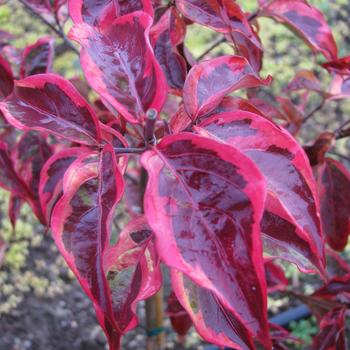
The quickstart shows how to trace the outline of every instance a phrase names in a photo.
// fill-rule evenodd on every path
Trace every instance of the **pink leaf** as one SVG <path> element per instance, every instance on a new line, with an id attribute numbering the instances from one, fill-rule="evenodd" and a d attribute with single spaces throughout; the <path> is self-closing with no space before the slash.
<path id="1" fill-rule="evenodd" d="M 110 349 L 119 349 L 120 335 L 119 327 L 114 320 L 109 288 L 104 269 L 104 256 L 108 248 L 110 237 L 110 228 L 112 216 L 115 208 L 122 196 L 124 187 L 123 179 L 118 169 L 112 145 L 106 145 L 96 161 L 90 155 L 81 161 L 79 167 L 70 167 L 64 176 L 63 185 L 63 194 L 56 204 L 52 213 L 51 224 L 54 239 L 63 257 L 78 279 L 85 292 L 93 302 L 98 320 L 108 338 Z"/>
<path id="2" fill-rule="evenodd" d="M 194 325 L 197 331 L 202 338 L 211 343 L 221 346 L 228 346 L 238 350 L 251 350 L 255 349 L 252 336 L 243 322 L 220 302 L 214 293 L 196 284 L 184 274 L 174 269 L 171 270 L 172 285 L 178 299 L 191 318 Z"/>
<path id="3" fill-rule="evenodd" d="M 317 194 L 311 168 L 303 150 L 295 140 L 284 130 L 265 118 L 248 112 L 239 111 L 228 113 L 224 113 L 213 116 L 206 120 L 197 128 L 198 132 L 237 148 L 254 161 L 266 179 L 268 193 L 262 227 L 265 247 L 272 256 L 284 258 L 297 264 L 301 270 L 310 271 L 314 270 L 313 265 L 323 272 L 325 262 L 323 238 L 321 232 Z"/>
<path id="4" fill-rule="evenodd" d="M 221 56 L 221 57 L 206 61 L 196 65 L 190 70 L 185 83 L 183 95 L 185 108 L 190 117 L 194 120 L 214 110 L 220 103 L 226 94 L 242 88 L 255 87 L 261 85 L 268 85 L 271 81 L 270 77 L 262 81 L 257 74 L 256 74 L 245 58 L 237 56 Z"/>
<path id="5" fill-rule="evenodd" d="M 37 42 L 32 45 L 28 46 L 23 50 L 22 57 L 21 67 L 20 71 L 21 79 L 31 75 L 39 74 L 44 73 L 48 73 L 51 69 L 54 51 L 54 38 L 48 37 L 42 37 Z"/>
<path id="6" fill-rule="evenodd" d="M 152 18 L 144 12 L 135 12 L 108 22 L 104 29 L 99 31 L 85 23 L 75 25 L 70 32 L 70 37 L 82 45 L 81 62 L 87 80 L 94 90 L 115 109 L 131 123 L 137 123 L 142 121 L 147 110 L 153 108 L 159 112 L 164 104 L 167 93 L 167 86 L 163 71 L 154 56 L 148 37 L 149 30 L 152 23 Z"/>
<path id="7" fill-rule="evenodd" d="M 327 23 L 323 14 L 316 8 L 308 4 L 306 0 L 273 0 L 261 9 L 259 15 L 271 17 L 284 24 L 285 24 L 303 38 L 313 51 L 322 53 L 328 60 L 337 59 L 337 47 L 331 30 Z"/>
<path id="8" fill-rule="evenodd" d="M 141 162 L 148 172 L 149 176 L 144 202 L 146 216 L 157 238 L 157 249 L 163 261 L 168 265 L 185 273 L 201 287 L 209 289 L 240 321 L 246 323 L 254 335 L 263 343 L 269 344 L 266 314 L 266 291 L 259 228 L 265 197 L 265 186 L 260 174 L 250 160 L 232 147 L 203 137 L 188 133 L 166 136 L 156 147 L 142 155 Z"/>
<path id="9" fill-rule="evenodd" d="M 15 82 L 15 87 L 13 92 L 4 102 L 0 103 L 0 108 L 6 118 L 13 126 L 23 130 L 31 130 L 46 131 L 69 140 L 83 144 L 96 145 L 100 140 L 100 133 L 98 121 L 93 111 L 86 101 L 78 93 L 71 83 L 57 75 L 51 74 L 38 74 Z"/>

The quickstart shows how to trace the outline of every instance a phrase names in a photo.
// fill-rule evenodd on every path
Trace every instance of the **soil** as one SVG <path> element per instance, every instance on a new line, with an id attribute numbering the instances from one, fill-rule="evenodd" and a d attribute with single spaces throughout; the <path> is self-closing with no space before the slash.
<path id="1" fill-rule="evenodd" d="M 23 294 L 19 288 L 15 291 L 22 299 L 18 306 L 12 309 L 7 313 L 0 314 L 0 350 L 100 350 L 107 349 L 105 337 L 96 320 L 92 304 L 82 291 L 79 285 L 69 272 L 59 255 L 51 238 L 47 235 L 39 246 L 30 248 L 25 266 L 18 274 L 25 275 L 28 270 L 33 274 L 34 278 L 40 278 L 48 281 L 46 290 L 56 290 L 55 296 L 49 296 L 47 292 L 37 294 L 33 288 Z M 138 312 L 141 325 L 124 336 L 122 350 L 146 349 L 146 333 L 143 326 L 145 311 L 141 302 Z M 167 349 L 184 349 L 176 343 L 176 335 L 170 330 L 169 319 L 164 326 L 169 330 L 167 336 Z M 190 346 L 186 349 L 204 349 L 194 331 L 189 333 Z M 8 271 L 9 282 L 21 280 L 21 276 L 11 277 L 12 271 Z M 0 303 L 5 298 L 0 291 Z M 6 266 L 0 270 L 7 270 Z"/>

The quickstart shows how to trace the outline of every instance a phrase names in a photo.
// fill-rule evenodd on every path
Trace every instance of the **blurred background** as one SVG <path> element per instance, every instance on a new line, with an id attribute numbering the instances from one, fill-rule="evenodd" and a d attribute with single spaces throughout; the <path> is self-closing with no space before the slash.
<path id="1" fill-rule="evenodd" d="M 8 244 L 4 262 L 0 269 L 0 350 L 37 350 L 48 349 L 62 350 L 71 349 L 92 350 L 105 348 L 105 340 L 102 332 L 96 322 L 91 303 L 81 291 L 79 286 L 59 255 L 48 232 L 36 222 L 28 206 L 24 205 L 14 233 L 7 216 L 9 194 L 0 189 L 0 234 Z M 297 37 L 283 26 L 269 19 L 259 19 L 260 34 L 265 52 L 262 76 L 272 75 L 274 79 L 270 87 L 262 91 L 262 98 L 270 99 L 272 95 L 289 97 L 298 104 L 298 95 L 286 94 L 284 89 L 298 71 L 302 69 L 313 70 L 326 87 L 329 82 L 329 76 L 317 63 L 323 62 L 324 58 L 312 55 L 310 49 Z M 22 48 L 33 43 L 42 35 L 53 35 L 52 31 L 25 10 L 18 0 L 10 0 L 0 7 L 0 30 L 10 32 L 15 37 L 11 42 L 15 47 Z M 339 49 L 339 57 L 350 55 L 350 0 L 308 0 L 325 14 L 332 29 Z M 350 99 L 329 102 L 307 123 L 298 137 L 303 145 L 314 139 L 321 131 L 334 130 L 345 120 L 350 117 Z M 56 41 L 56 57 L 53 70 L 67 78 L 78 76 L 83 78 L 78 57 L 63 44 L 59 37 Z M 197 25 L 190 25 L 187 30 L 186 45 L 194 57 L 199 57 L 217 39 L 217 34 L 211 30 Z M 286 274 L 294 290 L 309 293 L 316 288 L 319 281 L 313 276 L 302 275 L 293 266 L 287 265 Z M 145 349 L 144 307 L 141 303 L 139 310 L 140 326 L 124 338 L 124 349 Z M 312 317 L 290 324 L 290 331 L 308 344 L 317 330 L 316 321 Z M 287 296 L 276 293 L 269 297 L 269 311 L 271 316 L 279 313 L 298 303 Z M 339 159 L 341 154 L 345 165 L 349 167 L 349 146 L 345 139 L 337 142 L 334 157 Z M 195 332 L 191 331 L 187 339 L 187 348 L 203 349 L 205 345 L 201 343 Z M 166 319 L 167 335 L 167 345 L 169 349 L 175 348 L 175 335 L 170 328 L 170 323 Z M 255 0 L 239 0 L 244 11 L 254 12 L 257 6 Z M 225 53 L 232 53 L 232 48 L 224 42 L 211 52 L 213 56 Z M 319 95 L 313 94 L 306 108 L 309 112 L 320 103 Z M 347 260 L 350 256 L 350 252 L 348 248 L 343 255 Z M 64 30 L 68 30 L 71 25 L 68 21 Z"/>

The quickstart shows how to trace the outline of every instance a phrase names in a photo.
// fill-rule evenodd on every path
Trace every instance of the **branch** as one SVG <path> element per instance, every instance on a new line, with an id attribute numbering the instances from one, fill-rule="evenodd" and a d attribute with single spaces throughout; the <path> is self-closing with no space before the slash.
<path id="1" fill-rule="evenodd" d="M 223 43 L 227 40 L 226 39 L 225 37 L 221 37 L 220 39 L 215 42 L 206 50 L 196 59 L 198 61 L 202 59 L 210 52 L 222 43 Z"/>
<path id="2" fill-rule="evenodd" d="M 78 55 L 80 55 L 79 51 L 69 40 L 65 34 L 61 25 L 58 20 L 57 15 L 55 15 L 56 23 L 58 24 L 58 28 L 51 23 L 47 20 L 40 14 L 37 12 L 29 5 L 23 0 L 18 0 L 24 8 L 26 12 L 33 15 L 39 19 L 44 24 L 48 27 L 60 37 L 69 48 L 71 50 Z"/>
<path id="3" fill-rule="evenodd" d="M 325 100 L 323 99 L 320 104 L 313 109 L 303 120 L 303 123 L 307 122 L 316 112 L 322 109 L 325 103 Z"/>
<path id="4" fill-rule="evenodd" d="M 350 128 L 344 129 L 349 123 L 350 125 L 350 120 L 346 120 L 341 126 L 337 128 L 334 132 L 335 137 L 337 140 L 343 138 L 350 136 Z"/>

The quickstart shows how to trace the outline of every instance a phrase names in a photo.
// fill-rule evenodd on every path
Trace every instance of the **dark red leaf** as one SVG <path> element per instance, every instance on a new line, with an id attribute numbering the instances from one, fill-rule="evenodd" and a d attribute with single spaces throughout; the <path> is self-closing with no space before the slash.
<path id="1" fill-rule="evenodd" d="M 150 0 L 98 0 L 100 1 L 92 0 L 68 0 L 68 3 L 70 15 L 74 23 L 86 23 L 93 26 L 99 26 L 106 18 L 113 19 L 116 17 L 125 15 L 140 10 L 144 11 L 153 17 L 153 8 Z"/>
<path id="2" fill-rule="evenodd" d="M 224 97 L 220 104 L 215 109 L 211 114 L 213 115 L 216 114 L 227 112 L 233 112 L 238 110 L 243 111 L 245 111 L 257 114 L 266 117 L 268 117 L 250 102 L 252 101 L 238 97 L 234 97 L 229 96 L 225 97 Z"/>
<path id="3" fill-rule="evenodd" d="M 311 295 L 306 296 L 306 295 L 298 293 L 292 292 L 289 294 L 293 295 L 303 303 L 307 305 L 307 306 L 311 311 L 313 315 L 317 318 L 319 324 L 322 318 L 322 317 L 335 307 L 339 307 L 340 304 L 336 301 L 333 300 L 314 297 Z"/>
<path id="4" fill-rule="evenodd" d="M 51 69 L 54 51 L 54 38 L 50 37 L 42 37 L 37 42 L 32 45 L 28 46 L 23 50 L 22 57 L 21 67 L 20 71 L 21 79 L 31 75 L 39 74 L 44 73 L 48 73 Z"/>
<path id="5" fill-rule="evenodd" d="M 304 146 L 304 149 L 309 159 L 311 166 L 313 166 L 324 163 L 325 159 L 325 155 L 330 149 L 334 144 L 335 138 L 335 137 L 334 133 L 325 131 L 321 134 L 312 145 L 308 145 Z"/>
<path id="6" fill-rule="evenodd" d="M 15 230 L 16 222 L 19 216 L 21 208 L 24 202 L 22 198 L 16 195 L 11 194 L 9 202 L 8 213 L 8 214 L 13 230 Z"/>
<path id="7" fill-rule="evenodd" d="M 15 87 L 13 92 L 4 102 L 0 103 L 0 108 L 6 118 L 13 126 L 22 130 L 31 130 L 46 131 L 69 140 L 83 144 L 96 145 L 100 140 L 100 131 L 97 119 L 92 109 L 70 82 L 57 75 L 51 74 L 38 74 L 15 82 Z"/>
<path id="8" fill-rule="evenodd" d="M 303 121 L 305 117 L 303 111 L 295 104 L 289 99 L 281 97 L 276 97 L 277 101 L 279 102 L 282 109 L 287 118 L 287 122 L 284 126 L 292 135 L 296 135 L 299 131 L 302 125 Z"/>
<path id="9" fill-rule="evenodd" d="M 132 168 L 129 167 L 125 179 L 125 183 L 126 185 L 125 190 L 125 194 L 124 198 L 126 207 L 130 216 L 133 217 L 138 216 L 142 213 L 143 209 L 143 195 L 141 189 L 141 169 L 138 165 Z"/>
<path id="10" fill-rule="evenodd" d="M 350 75 L 350 56 L 348 56 L 341 58 L 337 58 L 336 60 L 330 61 L 322 64 L 322 66 L 328 70 L 329 72 L 338 74 L 343 75 Z"/>
<path id="11" fill-rule="evenodd" d="M 251 104 L 261 112 L 267 117 L 272 120 L 276 121 L 283 120 L 287 120 L 287 118 L 276 106 L 271 103 L 261 99 L 255 97 L 253 98 L 249 98 L 249 103 Z M 256 113 L 254 114 L 258 114 L 260 113 Z"/>
<path id="12" fill-rule="evenodd" d="M 12 194 L 20 196 L 22 198 L 29 198 L 29 191 L 22 179 L 18 176 L 14 168 L 14 165 L 12 160 L 9 156 L 8 152 L 7 145 L 0 140 L 0 187 L 1 187 L 11 192 Z"/>
<path id="13" fill-rule="evenodd" d="M 160 263 L 155 247 L 155 240 L 152 232 L 144 217 L 139 217 L 132 220 L 124 229 L 120 235 L 118 243 L 107 252 L 105 258 L 105 269 L 109 287 L 111 291 L 111 298 L 113 313 L 115 321 L 119 328 L 121 335 L 133 328 L 137 325 L 136 308 L 137 304 L 140 300 L 144 300 L 152 296 L 160 289 L 162 282 Z"/>
<path id="14" fill-rule="evenodd" d="M 40 13 L 40 12 L 49 13 L 51 12 L 51 7 L 50 0 L 23 0 L 24 3 L 28 5 L 36 11 Z"/>
<path id="15" fill-rule="evenodd" d="M 259 228 L 265 198 L 264 183 L 260 174 L 250 160 L 235 149 L 222 143 L 189 133 L 183 133 L 165 137 L 157 146 L 143 154 L 141 161 L 149 174 L 144 203 L 146 216 L 157 238 L 157 249 L 162 259 L 166 264 L 183 272 L 201 287 L 206 288 L 213 292 L 224 306 L 231 311 L 240 322 L 246 323 L 254 336 L 268 347 L 269 341 L 266 314 L 266 291 Z"/>
<path id="16" fill-rule="evenodd" d="M 74 78 L 69 79 L 69 80 L 77 90 L 83 98 L 84 97 L 88 102 L 89 100 L 89 94 L 91 90 L 89 86 L 85 80 L 77 76 L 72 77 Z M 97 110 L 96 111 L 97 113 Z"/>
<path id="17" fill-rule="evenodd" d="M 115 148 L 125 148 L 129 145 L 123 135 L 119 134 L 121 133 L 108 125 L 100 124 L 102 137 L 103 141 L 104 141 L 110 144 Z M 123 174 L 125 172 L 128 162 L 128 157 L 125 155 L 119 155 L 117 159 L 120 170 Z"/>
<path id="18" fill-rule="evenodd" d="M 52 153 L 52 149 L 47 143 L 46 139 L 37 133 L 33 132 L 26 132 L 21 137 L 18 142 L 14 151 L 15 167 L 17 173 L 24 181 L 31 192 L 32 205 L 35 213 L 40 222 L 44 224 L 46 223 L 45 217 L 41 209 L 39 197 L 39 192 L 40 172 L 45 163 L 50 157 Z"/>
<path id="19" fill-rule="evenodd" d="M 253 160 L 265 177 L 268 191 L 262 227 L 265 249 L 270 255 L 288 260 L 295 263 L 304 271 L 314 271 L 313 265 L 323 272 L 325 264 L 324 245 L 319 217 L 318 198 L 316 192 L 316 187 L 308 160 L 302 148 L 290 134 L 264 117 L 247 112 L 239 111 L 228 113 L 224 113 L 213 116 L 206 120 L 197 127 L 198 132 L 237 148 Z"/>
<path id="20" fill-rule="evenodd" d="M 171 275 L 173 288 L 178 299 L 191 318 L 196 329 L 200 336 L 207 341 L 222 346 L 227 346 L 242 350 L 251 350 L 255 349 L 252 336 L 243 322 L 232 312 L 223 305 L 217 298 L 214 293 L 200 286 L 192 281 L 184 274 L 172 268 Z"/>
<path id="21" fill-rule="evenodd" d="M 113 13 L 117 17 L 117 13 L 116 4 L 117 0 L 102 0 L 98 1 L 92 0 L 68 0 L 69 12 L 70 16 L 74 23 L 84 23 L 84 22 L 93 26 L 98 26 L 108 14 Z"/>
<path id="22" fill-rule="evenodd" d="M 347 274 L 350 274 L 350 267 L 349 263 L 344 260 L 340 255 L 340 254 L 336 252 L 329 248 L 326 248 L 327 268 L 327 274 L 330 278 L 338 276 L 339 277 L 343 276 Z"/>
<path id="23" fill-rule="evenodd" d="M 330 280 L 322 287 L 313 293 L 311 296 L 316 298 L 329 300 L 338 302 L 343 303 L 350 304 L 350 274 L 339 277 L 335 277 Z"/>
<path id="24" fill-rule="evenodd" d="M 273 341 L 273 344 L 275 348 L 276 346 L 276 350 L 283 349 L 289 349 L 288 347 L 284 348 L 282 343 L 286 341 L 296 343 L 301 345 L 302 341 L 296 337 L 294 336 L 284 328 L 276 324 L 270 323 L 270 334 Z"/>
<path id="25" fill-rule="evenodd" d="M 172 133 L 175 134 L 186 130 L 192 124 L 192 120 L 187 113 L 183 105 L 184 104 L 181 104 L 178 110 L 171 118 L 169 122 L 169 127 Z"/>
<path id="26" fill-rule="evenodd" d="M 288 280 L 285 276 L 284 271 L 281 267 L 273 262 L 273 259 L 265 259 L 265 273 L 268 291 L 270 293 L 271 293 L 276 291 L 285 289 L 288 285 Z"/>
<path id="27" fill-rule="evenodd" d="M 291 82 L 287 86 L 286 90 L 290 91 L 303 90 L 314 91 L 323 95 L 325 94 L 325 92 L 321 85 L 321 83 L 317 77 L 315 75 L 313 71 L 307 70 L 299 70 L 295 75 Z"/>
<path id="28" fill-rule="evenodd" d="M 71 148 L 65 149 L 55 154 L 46 162 L 41 171 L 39 189 L 39 194 L 42 211 L 48 223 L 50 222 L 51 214 L 54 206 L 63 194 L 63 185 L 64 175 L 72 163 L 74 167 L 79 168 L 82 160 L 92 153 L 89 149 L 82 147 L 77 147 L 75 148 Z"/>
<path id="29" fill-rule="evenodd" d="M 14 85 L 14 80 L 12 70 L 8 62 L 1 56 L 0 57 L 0 101 L 7 97 L 9 95 L 10 95 L 13 89 Z"/>
<path id="30" fill-rule="evenodd" d="M 341 251 L 346 247 L 350 230 L 350 175 L 347 169 L 339 162 L 330 158 L 325 158 L 325 162 L 319 165 L 314 168 L 315 177 L 317 178 L 318 190 L 320 198 L 321 208 L 321 216 L 323 228 L 328 243 L 334 250 Z"/>
<path id="31" fill-rule="evenodd" d="M 337 59 L 337 47 L 331 30 L 327 23 L 323 14 L 316 8 L 308 4 L 306 0 L 275 0 L 270 2 L 259 11 L 259 15 L 271 17 L 289 27 L 304 39 L 314 52 L 321 52 L 328 60 Z"/>
<path id="32" fill-rule="evenodd" d="M 81 62 L 87 80 L 93 89 L 100 94 L 102 98 L 131 123 L 137 123 L 142 121 L 148 109 L 153 108 L 159 112 L 164 104 L 167 93 L 167 86 L 164 74 L 154 55 L 148 39 L 148 33 L 153 19 L 144 12 L 139 11 L 118 18 L 113 21 L 105 21 L 104 29 L 97 30 L 85 23 L 75 25 L 70 32 L 70 37 L 80 43 L 83 48 L 81 52 Z"/>
<path id="33" fill-rule="evenodd" d="M 99 159 L 88 155 L 77 164 L 66 172 L 63 181 L 63 194 L 56 204 L 52 213 L 51 222 L 51 227 L 56 244 L 67 263 L 76 276 L 85 292 L 93 302 L 98 320 L 106 335 L 111 349 L 119 349 L 120 339 L 121 334 L 119 328 L 114 319 L 110 292 L 104 268 L 104 257 L 110 241 L 110 228 L 113 212 L 123 193 L 124 185 L 122 176 L 118 168 L 112 145 L 106 145 L 100 155 Z"/>
<path id="34" fill-rule="evenodd" d="M 313 342 L 311 350 L 344 350 L 348 349 L 346 344 L 345 329 L 345 322 L 346 308 L 335 308 L 325 315 L 322 320 L 320 326 L 320 332 L 313 338 Z"/>
<path id="35" fill-rule="evenodd" d="M 261 67 L 261 60 L 262 54 L 260 41 L 240 7 L 235 1 L 227 0 L 176 0 L 177 8 L 188 18 L 189 18 L 195 22 L 209 27 L 219 32 L 224 33 L 229 40 L 234 42 L 239 51 L 240 55 L 244 56 L 250 63 L 253 67 L 255 71 L 259 71 Z"/>
<path id="36" fill-rule="evenodd" d="M 167 303 L 167 308 L 166 312 L 170 319 L 173 328 L 179 337 L 179 341 L 183 343 L 186 335 L 192 325 L 192 321 L 190 317 L 186 311 L 182 306 L 178 300 L 175 293 L 171 292 L 168 298 Z"/>
<path id="37" fill-rule="evenodd" d="M 154 48 L 154 53 L 164 72 L 169 86 L 170 87 L 176 90 L 182 90 L 185 80 L 187 72 L 187 67 L 185 59 L 181 56 L 177 50 L 177 45 L 183 42 L 186 31 L 186 26 L 184 21 L 175 8 L 172 7 L 166 11 L 164 15 L 160 19 L 152 28 L 150 34 L 151 42 Z"/>
<path id="38" fill-rule="evenodd" d="M 18 134 L 18 133 L 17 129 L 13 128 L 11 124 L 9 124 L 1 111 L 0 112 L 0 140 L 5 143 L 11 148 L 15 145 Z"/>
<path id="39" fill-rule="evenodd" d="M 66 0 L 24 0 L 22 1 L 31 7 L 37 12 L 41 13 L 46 13 L 53 14 L 53 11 L 57 13 L 62 6 L 66 3 Z"/>
<path id="40" fill-rule="evenodd" d="M 190 71 L 186 79 L 183 96 L 185 108 L 190 117 L 194 120 L 211 112 L 218 106 L 226 94 L 242 88 L 254 87 L 262 85 L 268 85 L 271 81 L 270 77 L 262 81 L 257 74 L 256 74 L 245 58 L 238 56 L 221 56 L 221 57 L 206 61 L 194 66 Z"/>

